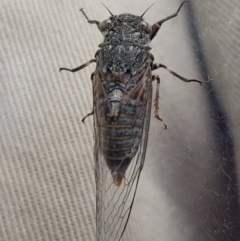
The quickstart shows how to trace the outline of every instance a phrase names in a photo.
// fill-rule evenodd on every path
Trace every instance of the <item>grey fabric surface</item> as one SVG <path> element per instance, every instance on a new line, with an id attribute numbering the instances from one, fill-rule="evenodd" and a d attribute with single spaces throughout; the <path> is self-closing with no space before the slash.
<path id="1" fill-rule="evenodd" d="M 110 15 L 99 1 L 65 1 L 61 0 L 33 1 L 2 0 L 0 11 L 1 44 L 0 49 L 0 104 L 0 241 L 56 240 L 60 241 L 95 240 L 95 187 L 93 159 L 93 136 L 92 117 L 87 118 L 85 126 L 81 121 L 82 117 L 91 111 L 92 103 L 90 74 L 94 71 L 94 64 L 75 74 L 66 72 L 58 73 L 59 67 L 76 67 L 93 58 L 102 37 L 96 26 L 87 24 L 86 20 L 79 10 L 83 6 L 90 19 L 104 20 Z M 240 165 L 239 116 L 239 41 L 240 5 L 238 0 L 224 1 L 206 1 L 194 0 L 190 5 L 183 8 L 177 18 L 165 23 L 151 45 L 155 61 L 165 64 L 185 77 L 201 79 L 207 82 L 201 87 L 196 83 L 186 84 L 176 79 L 163 70 L 156 71 L 161 77 L 161 116 L 168 124 L 169 129 L 165 132 L 161 123 L 152 117 L 149 141 L 145 166 L 141 176 L 133 211 L 123 240 L 205 241 L 240 240 L 239 229 L 239 202 L 238 198 Z M 113 1 L 107 0 L 103 3 L 115 14 L 130 12 L 137 15 L 142 14 L 152 2 L 142 1 Z M 145 15 L 146 21 L 152 24 L 176 11 L 181 2 L 174 0 L 157 2 Z"/>

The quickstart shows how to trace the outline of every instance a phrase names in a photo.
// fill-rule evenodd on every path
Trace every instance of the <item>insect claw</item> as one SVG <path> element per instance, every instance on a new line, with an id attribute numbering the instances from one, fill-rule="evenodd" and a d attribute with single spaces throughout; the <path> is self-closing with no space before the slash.
<path id="1" fill-rule="evenodd" d="M 161 117 L 157 114 L 158 115 L 155 115 L 156 118 L 162 122 L 163 122 L 164 126 L 164 129 L 163 130 L 167 129 L 167 125 Z"/>
<path id="2" fill-rule="evenodd" d="M 66 69 L 68 68 L 61 67 L 59 70 L 60 73 L 62 70 L 71 71 L 71 69 Z"/>
<path id="3" fill-rule="evenodd" d="M 89 113 L 82 118 L 82 121 L 84 125 L 85 123 L 85 119 L 90 116 L 93 115 L 94 112 L 93 111 Z"/>
<path id="4" fill-rule="evenodd" d="M 190 79 L 189 82 L 196 82 L 200 84 L 202 87 L 202 81 L 197 80 L 193 79 Z"/>

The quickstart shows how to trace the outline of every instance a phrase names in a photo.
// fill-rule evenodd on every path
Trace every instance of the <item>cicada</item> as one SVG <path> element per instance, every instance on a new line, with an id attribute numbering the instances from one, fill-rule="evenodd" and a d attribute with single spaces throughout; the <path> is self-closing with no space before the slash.
<path id="1" fill-rule="evenodd" d="M 143 20 L 143 16 L 147 10 L 140 16 L 136 16 L 132 14 L 126 14 L 114 15 L 107 9 L 111 15 L 110 18 L 102 22 L 95 20 L 89 20 L 83 9 L 79 10 L 84 14 L 89 24 L 96 24 L 104 37 L 103 43 L 99 45 L 99 50 L 95 53 L 95 58 L 74 69 L 60 68 L 60 70 L 65 70 L 73 72 L 79 71 L 93 62 L 96 62 L 96 69 L 91 75 L 93 94 L 93 111 L 84 117 L 83 121 L 89 116 L 93 114 L 94 120 L 95 141 L 94 148 L 96 191 L 96 219 L 97 241 L 117 241 L 121 239 L 127 225 L 132 209 L 139 180 L 140 174 L 144 166 L 146 150 L 147 146 L 152 102 L 152 82 L 156 80 L 157 84 L 154 102 L 154 114 L 156 118 L 163 122 L 165 130 L 168 127 L 159 114 L 159 99 L 160 79 L 158 75 L 152 75 L 152 71 L 161 68 L 165 69 L 176 77 L 185 82 L 197 82 L 201 84 L 201 81 L 193 79 L 187 79 L 179 75 L 163 64 L 159 63 L 154 63 L 154 58 L 150 51 L 149 43 L 156 35 L 164 22 L 177 16 L 179 11 L 185 2 L 183 2 L 175 13 L 151 25 Z"/>

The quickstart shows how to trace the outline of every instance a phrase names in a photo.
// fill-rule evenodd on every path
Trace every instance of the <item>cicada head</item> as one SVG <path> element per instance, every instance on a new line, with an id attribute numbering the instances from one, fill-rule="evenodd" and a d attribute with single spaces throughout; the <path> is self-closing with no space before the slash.
<path id="1" fill-rule="evenodd" d="M 115 41 L 119 42 L 124 41 L 132 42 L 137 43 L 144 45 L 149 43 L 150 41 L 150 35 L 152 31 L 152 26 L 143 20 L 143 18 L 139 16 L 136 16 L 132 14 L 124 13 L 126 14 L 114 15 L 112 16 L 108 19 L 98 24 L 98 27 L 101 32 L 104 36 L 104 42 Z"/>

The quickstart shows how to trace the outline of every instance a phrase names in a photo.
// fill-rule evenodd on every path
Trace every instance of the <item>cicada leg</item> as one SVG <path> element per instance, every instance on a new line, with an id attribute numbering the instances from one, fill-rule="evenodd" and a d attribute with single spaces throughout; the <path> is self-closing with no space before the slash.
<path id="1" fill-rule="evenodd" d="M 93 62 L 96 62 L 96 59 L 92 59 L 82 65 L 73 69 L 66 68 L 64 67 L 59 69 L 59 72 L 63 70 L 70 71 L 71 72 L 75 72 L 80 70 L 86 67 Z"/>
<path id="2" fill-rule="evenodd" d="M 92 82 L 95 75 L 95 72 L 92 72 L 91 76 L 91 80 Z"/>
<path id="3" fill-rule="evenodd" d="M 152 26 L 152 32 L 150 38 L 152 40 L 154 38 L 161 27 L 162 24 L 167 21 L 171 19 L 176 17 L 178 14 L 180 10 L 185 3 L 187 3 L 187 1 L 183 1 L 185 2 L 182 2 L 177 11 L 173 14 L 172 14 L 169 16 L 159 21 Z"/>
<path id="4" fill-rule="evenodd" d="M 158 22 L 159 26 L 160 25 L 165 22 L 177 16 L 180 10 L 185 3 L 187 3 L 187 1 L 183 1 L 185 2 L 182 2 L 177 11 L 173 14 L 159 21 Z"/>
<path id="5" fill-rule="evenodd" d="M 92 112 L 89 113 L 83 117 L 82 121 L 84 124 L 85 119 L 90 116 L 94 114 L 94 113 L 93 109 Z M 95 73 L 94 71 L 91 75 L 91 81 L 93 81 L 93 80 Z"/>
<path id="6" fill-rule="evenodd" d="M 160 93 L 159 95 L 160 89 L 160 79 L 159 75 L 153 75 L 152 77 L 152 81 L 157 80 L 156 95 L 155 93 L 154 106 L 155 108 L 154 113 L 156 118 L 162 122 L 163 122 L 164 125 L 164 129 L 167 129 L 167 125 L 161 117 L 160 118 L 159 111 L 159 103 Z"/>
<path id="7" fill-rule="evenodd" d="M 90 116 L 94 114 L 94 113 L 93 109 L 92 112 L 89 113 L 83 117 L 82 121 L 84 124 L 85 119 Z"/>
<path id="8" fill-rule="evenodd" d="M 196 82 L 200 83 L 201 86 L 202 84 L 202 82 L 198 80 L 192 79 L 187 79 L 181 76 L 172 70 L 170 69 L 166 66 L 160 63 L 156 64 L 153 64 L 152 66 L 152 70 L 157 70 L 155 69 L 163 68 L 165 69 L 170 73 L 179 79 L 183 81 L 188 83 L 191 82 Z"/>
<path id="9" fill-rule="evenodd" d="M 88 22 L 88 23 L 93 24 L 97 24 L 99 27 L 99 24 L 100 22 L 96 20 L 89 20 L 89 19 L 83 10 L 83 8 L 80 9 L 80 10 L 84 15 Z"/>

